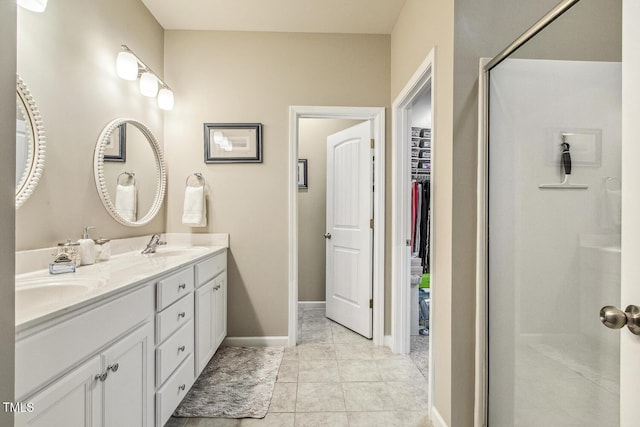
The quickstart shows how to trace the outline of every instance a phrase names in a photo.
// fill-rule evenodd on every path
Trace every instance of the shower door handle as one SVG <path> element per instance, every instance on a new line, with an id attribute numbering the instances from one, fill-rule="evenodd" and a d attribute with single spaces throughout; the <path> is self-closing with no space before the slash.
<path id="1" fill-rule="evenodd" d="M 607 327 L 613 329 L 619 329 L 626 325 L 632 334 L 640 335 L 640 307 L 633 305 L 628 305 L 624 312 L 616 307 L 612 306 L 605 306 L 600 311 L 600 321 Z"/>

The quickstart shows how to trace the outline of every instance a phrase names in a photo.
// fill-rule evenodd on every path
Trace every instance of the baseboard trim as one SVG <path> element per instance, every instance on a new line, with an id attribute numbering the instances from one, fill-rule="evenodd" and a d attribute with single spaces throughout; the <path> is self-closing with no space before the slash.
<path id="1" fill-rule="evenodd" d="M 299 301 L 298 303 L 299 309 L 306 309 L 325 308 L 326 306 L 326 302 L 324 301 Z"/>
<path id="2" fill-rule="evenodd" d="M 433 427 L 448 427 L 446 423 L 435 407 L 431 407 L 431 421 L 433 425 Z"/>
<path id="3" fill-rule="evenodd" d="M 261 337 L 226 337 L 223 342 L 224 345 L 233 346 L 258 347 L 286 347 L 288 344 L 288 336 L 263 336 Z"/>

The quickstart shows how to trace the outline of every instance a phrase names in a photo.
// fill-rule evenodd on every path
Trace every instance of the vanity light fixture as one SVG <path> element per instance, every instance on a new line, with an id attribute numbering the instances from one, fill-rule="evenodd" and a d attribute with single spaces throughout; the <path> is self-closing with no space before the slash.
<path id="1" fill-rule="evenodd" d="M 150 97 L 155 97 L 158 92 L 158 81 L 154 75 L 150 72 L 145 72 L 141 74 L 139 86 L 140 86 L 140 91 L 143 96 Z"/>
<path id="2" fill-rule="evenodd" d="M 35 12 L 44 12 L 46 8 L 48 0 L 17 0 L 17 4 L 22 7 L 28 10 Z"/>
<path id="3" fill-rule="evenodd" d="M 122 51 L 118 54 L 116 62 L 116 69 L 118 76 L 126 80 L 135 80 L 139 77 L 140 79 L 139 86 L 141 94 L 148 97 L 157 97 L 158 107 L 164 110 L 172 110 L 174 106 L 174 96 L 170 87 L 152 70 L 129 48 L 125 45 L 121 45 Z"/>
<path id="4" fill-rule="evenodd" d="M 172 91 L 165 87 L 159 90 L 157 101 L 160 109 L 167 110 L 172 110 L 174 106 L 174 96 Z"/>
<path id="5" fill-rule="evenodd" d="M 117 75 L 121 78 L 125 80 L 133 81 L 138 78 L 138 61 L 135 56 L 130 52 L 126 51 L 122 51 L 118 53 L 116 64 Z"/>

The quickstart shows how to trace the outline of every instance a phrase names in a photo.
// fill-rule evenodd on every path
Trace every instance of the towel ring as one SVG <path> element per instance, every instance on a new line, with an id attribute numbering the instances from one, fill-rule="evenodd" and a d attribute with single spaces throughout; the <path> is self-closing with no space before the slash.
<path id="1" fill-rule="evenodd" d="M 124 175 L 128 176 L 129 179 L 133 181 L 132 184 L 134 185 L 136 184 L 135 173 L 136 172 L 130 171 L 125 171 L 121 173 L 120 173 L 117 178 L 117 184 L 120 184 L 120 177 Z"/>
<path id="2" fill-rule="evenodd" d="M 202 173 L 198 172 L 192 174 L 187 176 L 186 180 L 186 184 L 188 187 L 189 183 L 189 179 L 194 176 L 197 178 L 198 182 L 201 182 L 203 187 L 206 183 L 206 181 L 203 176 Z"/>

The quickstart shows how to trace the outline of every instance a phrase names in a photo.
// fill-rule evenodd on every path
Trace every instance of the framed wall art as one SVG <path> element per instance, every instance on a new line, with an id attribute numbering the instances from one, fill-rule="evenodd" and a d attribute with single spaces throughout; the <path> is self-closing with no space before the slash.
<path id="1" fill-rule="evenodd" d="M 204 123 L 204 159 L 205 163 L 262 163 L 262 123 Z"/>
<path id="2" fill-rule="evenodd" d="M 106 162 L 126 162 L 126 123 L 121 123 L 112 133 L 109 142 L 105 145 L 104 160 Z"/>

